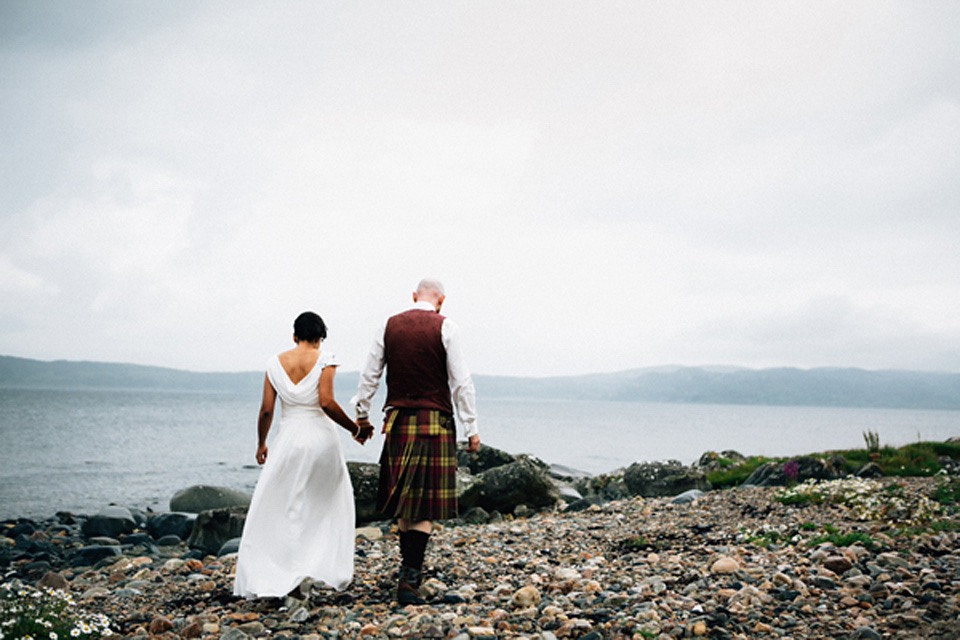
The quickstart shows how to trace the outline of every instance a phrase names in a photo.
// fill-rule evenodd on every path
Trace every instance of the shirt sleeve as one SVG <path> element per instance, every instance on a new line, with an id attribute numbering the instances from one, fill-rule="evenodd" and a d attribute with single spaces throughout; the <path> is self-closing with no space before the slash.
<path id="1" fill-rule="evenodd" d="M 384 326 L 377 335 L 368 355 L 363 369 L 360 375 L 357 394 L 350 401 L 350 405 L 354 408 L 356 419 L 368 418 L 372 400 L 379 386 L 385 365 L 384 350 Z"/>
<path id="2" fill-rule="evenodd" d="M 478 435 L 475 388 L 469 371 L 465 363 L 462 350 L 459 326 L 449 319 L 444 319 L 441 330 L 443 344 L 446 349 L 448 382 L 450 387 L 453 402 L 456 408 L 459 420 L 464 430 L 464 436 L 468 438 L 474 435 Z"/>

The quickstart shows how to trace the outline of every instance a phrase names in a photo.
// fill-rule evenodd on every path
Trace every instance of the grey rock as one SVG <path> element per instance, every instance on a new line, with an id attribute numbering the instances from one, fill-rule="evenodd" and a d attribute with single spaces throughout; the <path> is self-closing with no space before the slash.
<path id="1" fill-rule="evenodd" d="M 870 627 L 866 626 L 860 626 L 851 637 L 854 640 L 882 640 L 883 636 L 878 632 Z"/>
<path id="2" fill-rule="evenodd" d="M 571 486 L 564 484 L 557 484 L 559 496 L 564 502 L 573 503 L 584 498 L 581 493 Z"/>
<path id="3" fill-rule="evenodd" d="M 499 449 L 490 446 L 485 444 L 481 444 L 479 450 L 475 453 L 466 453 L 466 443 L 462 442 L 458 444 L 457 460 L 458 468 L 469 470 L 471 474 L 475 475 L 494 468 L 515 462 L 517 457 Z"/>
<path id="4" fill-rule="evenodd" d="M 101 537 L 117 538 L 124 534 L 132 533 L 136 528 L 136 522 L 130 511 L 124 507 L 114 506 L 107 506 L 97 514 L 87 519 L 81 527 L 82 534 L 88 538 Z"/>
<path id="5" fill-rule="evenodd" d="M 376 503 L 379 478 L 379 464 L 373 463 L 347 462 L 347 467 L 353 488 L 355 507 L 355 525 L 371 522 L 382 518 L 382 514 L 377 510 Z"/>
<path id="6" fill-rule="evenodd" d="M 463 521 L 468 524 L 483 524 L 488 522 L 489 518 L 489 513 L 481 507 L 472 507 L 466 511 L 460 516 Z"/>
<path id="7" fill-rule="evenodd" d="M 602 474 L 597 476 L 580 478 L 574 480 L 571 484 L 583 497 L 588 497 L 592 495 L 598 495 L 607 500 L 618 500 L 629 496 L 629 492 L 626 488 L 623 481 L 623 470 L 618 470 L 607 474 Z"/>
<path id="8" fill-rule="evenodd" d="M 627 490 L 633 495 L 645 497 L 675 496 L 683 492 L 694 489 L 698 489 L 703 491 L 710 490 L 711 486 L 702 470 L 684 466 L 679 461 L 671 460 L 664 462 L 651 462 L 635 463 L 629 466 L 624 473 L 623 480 Z"/>
<path id="9" fill-rule="evenodd" d="M 591 478 L 594 475 L 578 469 L 555 463 L 550 465 L 550 475 L 555 479 L 565 481 L 572 481 Z"/>
<path id="10" fill-rule="evenodd" d="M 238 627 L 229 627 L 225 632 L 220 635 L 220 640 L 247 640 L 252 637 L 237 628 Z"/>
<path id="11" fill-rule="evenodd" d="M 141 527 L 145 524 L 147 517 L 146 513 L 141 509 L 133 507 L 128 509 L 135 521 L 137 526 Z"/>
<path id="12" fill-rule="evenodd" d="M 159 539 L 169 535 L 174 535 L 182 540 L 186 540 L 189 536 L 196 518 L 196 513 L 176 512 L 167 512 L 165 513 L 152 514 L 146 521 L 146 528 L 148 533 L 155 539 Z"/>
<path id="13" fill-rule="evenodd" d="M 704 495 L 704 492 L 698 489 L 691 489 L 678 495 L 671 500 L 671 504 L 685 504 L 693 502 Z"/>
<path id="14" fill-rule="evenodd" d="M 480 480 L 460 496 L 461 509 L 479 506 L 489 511 L 497 510 L 506 513 L 512 513 L 518 505 L 523 504 L 533 508 L 540 508 L 555 505 L 560 496 L 551 478 L 545 465 L 527 457 L 521 456 L 514 462 L 487 470 L 476 476 Z"/>
<path id="15" fill-rule="evenodd" d="M 743 485 L 762 486 L 782 486 L 787 484 L 788 480 L 802 482 L 809 479 L 832 480 L 839 477 L 838 471 L 829 460 L 805 456 L 794 458 L 786 463 L 768 462 L 756 468 L 745 481 Z M 791 462 L 796 462 L 796 475 L 788 478 L 784 468 Z"/>
<path id="16" fill-rule="evenodd" d="M 458 499 L 462 499 L 463 495 L 473 489 L 473 487 L 481 482 L 480 477 L 472 475 L 468 469 L 458 468 L 456 478 L 456 484 Z"/>
<path id="17" fill-rule="evenodd" d="M 726 450 L 719 453 L 712 451 L 708 451 L 702 454 L 694 466 L 706 472 L 709 472 L 740 464 L 748 460 L 745 456 L 734 450 Z"/>
<path id="18" fill-rule="evenodd" d="M 178 536 L 170 534 L 172 535 L 167 535 L 160 538 L 156 541 L 157 546 L 176 546 L 180 544 L 183 540 Z"/>
<path id="19" fill-rule="evenodd" d="M 907 569 L 911 566 L 908 560 L 893 552 L 884 552 L 879 554 L 876 559 L 880 562 L 887 565 Z"/>
<path id="20" fill-rule="evenodd" d="M 600 505 L 605 502 L 604 498 L 599 495 L 595 494 L 570 503 L 564 509 L 565 512 L 576 512 L 585 510 L 594 505 Z"/>
<path id="21" fill-rule="evenodd" d="M 832 590 L 836 588 L 836 583 L 831 579 L 825 576 L 815 576 L 813 579 L 813 584 L 817 587 L 821 589 L 828 590 Z"/>
<path id="22" fill-rule="evenodd" d="M 170 511 L 198 514 L 204 511 L 234 507 L 239 506 L 248 507 L 252 497 L 249 493 L 231 488 L 206 485 L 196 485 L 177 491 L 170 501 Z"/>
<path id="23" fill-rule="evenodd" d="M 227 541 L 241 536 L 246 515 L 247 507 L 237 507 L 205 511 L 199 514 L 187 542 L 190 547 L 210 555 L 216 554 Z"/>
<path id="24" fill-rule="evenodd" d="M 857 477 L 864 478 L 879 478 L 884 476 L 884 473 L 878 464 L 874 462 L 869 462 L 858 469 L 855 474 Z"/>
<path id="25" fill-rule="evenodd" d="M 110 545 L 91 545 L 77 549 L 72 553 L 70 558 L 72 566 L 76 567 L 83 566 L 93 566 L 105 558 L 122 555 L 122 550 L 120 546 Z"/>
<path id="26" fill-rule="evenodd" d="M 217 553 L 217 557 L 221 557 L 228 554 L 234 553 L 238 553 L 241 539 L 240 537 L 235 537 L 225 542 L 220 548 Z"/>

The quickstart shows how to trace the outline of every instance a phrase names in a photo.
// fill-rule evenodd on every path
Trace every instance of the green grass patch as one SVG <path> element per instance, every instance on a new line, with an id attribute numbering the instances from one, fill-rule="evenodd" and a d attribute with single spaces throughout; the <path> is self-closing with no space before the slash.
<path id="1" fill-rule="evenodd" d="M 865 448 L 826 452 L 779 458 L 770 458 L 759 456 L 750 457 L 744 463 L 736 464 L 729 460 L 721 459 L 721 468 L 708 473 L 707 478 L 715 489 L 723 489 L 741 485 L 758 467 L 767 462 L 782 464 L 797 457 L 828 458 L 837 454 L 843 458 L 844 462 L 840 472 L 853 473 L 869 462 L 875 462 L 886 476 L 897 477 L 925 477 L 934 475 L 942 469 L 937 462 L 937 457 L 944 456 L 960 461 L 960 444 L 940 442 L 918 442 L 900 447 L 882 446 L 872 451 Z M 954 503 L 960 503 L 960 486 L 944 492 L 944 499 L 950 500 Z"/>
<path id="2" fill-rule="evenodd" d="M 767 549 L 774 545 L 778 544 L 784 540 L 784 536 L 779 531 L 766 531 L 759 535 L 748 538 L 748 542 L 760 547 Z"/>
<path id="3" fill-rule="evenodd" d="M 740 485 L 746 480 L 753 471 L 766 462 L 774 461 L 774 459 L 760 456 L 754 456 L 741 463 L 735 465 L 734 461 L 723 459 L 730 464 L 726 467 L 721 463 L 722 468 L 708 473 L 707 478 L 713 488 L 718 489 L 728 488 Z"/>
<path id="4" fill-rule="evenodd" d="M 960 521 L 944 519 L 930 522 L 923 526 L 917 527 L 907 527 L 899 529 L 893 532 L 893 535 L 897 537 L 911 537 L 927 533 L 932 533 L 955 532 L 960 531 Z"/>
<path id="5" fill-rule="evenodd" d="M 931 497 L 942 505 L 954 505 L 960 503 L 960 478 L 954 476 L 946 478 L 937 483 L 937 485 L 932 493 Z"/>
<path id="6" fill-rule="evenodd" d="M 881 546 L 866 534 L 858 532 L 852 532 L 844 534 L 839 534 L 834 531 L 811 539 L 806 542 L 810 546 L 816 546 L 825 542 L 829 542 L 838 547 L 846 547 L 857 544 L 871 551 L 878 549 Z"/>

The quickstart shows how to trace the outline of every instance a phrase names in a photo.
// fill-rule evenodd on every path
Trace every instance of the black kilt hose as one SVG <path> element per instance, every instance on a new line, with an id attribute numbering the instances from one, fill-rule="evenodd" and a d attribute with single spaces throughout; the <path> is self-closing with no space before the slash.
<path id="1" fill-rule="evenodd" d="M 384 429 L 386 437 L 380 459 L 380 470 L 377 501 L 377 508 L 385 517 L 406 519 L 413 522 L 450 519 L 456 516 L 458 509 L 456 483 L 457 460 L 455 422 L 451 414 L 435 410 L 389 409 L 386 416 Z"/>

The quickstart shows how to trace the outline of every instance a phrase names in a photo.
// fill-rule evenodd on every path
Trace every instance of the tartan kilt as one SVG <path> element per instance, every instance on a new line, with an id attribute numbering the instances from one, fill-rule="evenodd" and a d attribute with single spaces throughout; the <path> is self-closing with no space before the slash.
<path id="1" fill-rule="evenodd" d="M 377 508 L 385 517 L 406 519 L 415 522 L 426 520 L 442 520 L 456 517 L 458 509 L 456 483 L 457 458 L 454 420 L 452 415 L 437 410 L 390 409 L 386 416 L 384 429 L 386 437 L 380 459 L 380 470 L 377 500 Z"/>

